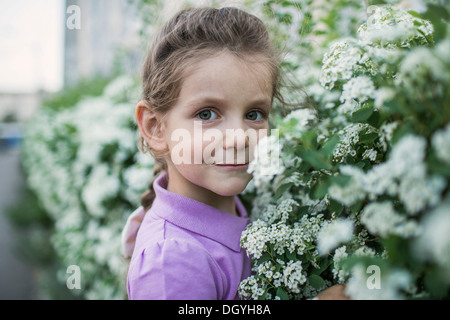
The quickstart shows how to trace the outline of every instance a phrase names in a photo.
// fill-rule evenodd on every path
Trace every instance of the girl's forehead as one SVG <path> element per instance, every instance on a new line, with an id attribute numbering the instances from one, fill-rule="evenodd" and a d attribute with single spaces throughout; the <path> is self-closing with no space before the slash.
<path id="1" fill-rule="evenodd" d="M 273 79 L 267 64 L 256 56 L 254 57 L 249 56 L 243 59 L 230 53 L 222 53 L 200 61 L 190 66 L 190 70 L 186 73 L 181 87 L 180 98 L 185 94 L 191 94 L 195 92 L 200 94 L 208 92 L 217 95 L 233 95 L 237 94 L 263 98 L 271 99 L 272 93 L 272 83 Z"/>

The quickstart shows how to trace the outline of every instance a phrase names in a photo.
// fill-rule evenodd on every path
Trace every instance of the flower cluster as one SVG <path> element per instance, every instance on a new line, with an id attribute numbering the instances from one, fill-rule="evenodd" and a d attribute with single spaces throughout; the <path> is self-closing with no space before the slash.
<path id="1" fill-rule="evenodd" d="M 365 6 L 366 2 L 345 0 L 315 1 L 254 0 L 246 2 L 250 11 L 263 18 L 280 46 L 288 50 L 282 68 L 295 85 L 300 84 L 305 90 L 282 88 L 285 100 L 299 105 L 312 104 L 315 108 L 298 108 L 285 116 L 275 100 L 273 124 L 278 131 L 261 140 L 249 169 L 255 177 L 242 195 L 251 206 L 252 222 L 242 234 L 241 244 L 252 260 L 252 275 L 241 282 L 238 292 L 243 299 L 309 299 L 336 283 L 347 283 L 346 292 L 353 299 L 447 298 L 450 286 L 450 193 L 449 189 L 450 169 L 450 48 L 449 9 L 442 1 L 422 0 L 422 14 L 396 6 L 399 0 L 379 1 L 391 5 Z M 151 177 L 152 159 L 137 152 L 132 107 L 138 98 L 135 82 L 130 77 L 121 77 L 109 85 L 100 97 L 83 99 L 69 109 L 56 112 L 43 109 L 28 126 L 24 143 L 24 164 L 30 186 L 54 221 L 53 244 L 64 265 L 80 265 L 83 272 L 83 297 L 91 299 L 124 298 L 124 266 L 120 257 L 120 233 L 126 218 L 135 208 Z"/>
<path id="2" fill-rule="evenodd" d="M 436 153 L 436 156 L 443 162 L 447 164 L 450 164 L 450 143 L 449 145 L 450 137 L 450 124 L 449 124 L 443 129 L 438 131 L 433 135 L 432 140 L 432 146 Z"/>
<path id="3" fill-rule="evenodd" d="M 397 7 L 387 6 L 372 6 L 370 12 L 371 14 L 368 18 L 366 23 L 362 24 L 358 30 L 358 35 L 363 41 L 369 45 L 373 45 L 383 47 L 410 47 L 416 45 L 427 45 L 432 38 L 434 29 L 430 21 L 421 19 L 418 15 L 407 12 Z"/>
<path id="4" fill-rule="evenodd" d="M 153 161 L 151 157 L 140 154 L 137 149 L 136 125 L 134 126 L 132 101 L 137 97 L 136 82 L 130 76 L 123 76 L 111 82 L 100 97 L 85 98 L 71 108 L 56 112 L 44 108 L 28 123 L 23 146 L 23 163 L 27 174 L 29 186 L 37 195 L 44 208 L 55 222 L 55 230 L 51 241 L 64 266 L 79 265 L 83 273 L 83 284 L 82 297 L 90 299 L 121 299 L 125 297 L 123 285 L 124 274 L 126 266 L 120 255 L 120 235 L 127 217 L 139 204 L 140 195 L 145 191 L 152 176 Z"/>
<path id="5" fill-rule="evenodd" d="M 433 3 L 425 14 L 430 20 L 423 19 L 419 13 L 392 6 L 351 7 L 353 11 L 364 10 L 368 15 L 366 22 L 359 21 L 354 33 L 323 40 L 319 49 L 301 45 L 305 50 L 299 56 L 310 57 L 325 48 L 322 59 L 306 65 L 303 59 L 289 58 L 289 66 L 316 105 L 315 112 L 302 109 L 274 122 L 280 130 L 281 155 L 284 165 L 283 171 L 270 177 L 245 194 L 252 201 L 252 222 L 242 235 L 242 245 L 253 258 L 253 276 L 241 283 L 240 293 L 243 298 L 262 299 L 294 299 L 311 298 L 321 290 L 335 283 L 347 283 L 346 292 L 352 299 L 377 299 L 438 298 L 447 297 L 450 286 L 449 230 L 450 128 L 450 91 L 450 57 L 448 53 L 450 32 L 436 11 L 449 9 Z M 299 32 L 313 32 L 317 24 L 312 22 L 310 28 L 304 26 Z M 337 17 L 327 17 L 327 26 L 332 30 Z M 314 12 L 314 4 L 304 3 L 302 10 Z M 283 211 L 280 206 L 287 203 L 293 204 L 291 210 Z M 341 1 L 346 9 L 351 8 L 345 1 Z M 370 270 L 376 271 L 370 279 Z M 372 285 L 382 289 L 373 290 Z"/>
<path id="6" fill-rule="evenodd" d="M 429 176 L 426 171 L 426 166 L 424 162 L 426 143 L 425 139 L 415 136 L 409 135 L 403 137 L 394 147 L 387 161 L 375 166 L 369 171 L 365 172 L 356 167 L 341 167 L 342 173 L 352 178 L 348 185 L 344 186 L 335 185 L 330 188 L 330 197 L 350 205 L 354 204 L 357 200 L 367 197 L 373 201 L 384 194 L 398 198 L 402 203 L 407 213 L 414 215 L 427 207 L 436 205 L 440 200 L 440 196 L 447 184 L 446 179 L 439 175 L 433 175 Z"/>
<path id="7" fill-rule="evenodd" d="M 347 243 L 352 239 L 353 235 L 353 222 L 350 220 L 342 219 L 338 219 L 329 222 L 324 225 L 320 230 L 318 235 L 317 246 L 318 249 L 321 254 L 326 254 L 330 252 L 334 249 L 341 243 Z"/>
<path id="8" fill-rule="evenodd" d="M 261 217 L 242 233 L 241 242 L 247 253 L 257 262 L 253 267 L 253 271 L 259 276 L 254 276 L 241 284 L 239 293 L 244 297 L 260 297 L 265 298 L 286 295 L 288 291 L 294 294 L 300 294 L 303 286 L 310 286 L 305 274 L 302 270 L 302 261 L 289 260 L 286 264 L 285 260 L 275 257 L 287 256 L 292 257 L 307 255 L 309 261 L 303 261 L 304 265 L 315 264 L 318 253 L 312 244 L 316 241 L 317 234 L 324 222 L 323 214 L 315 214 L 311 216 L 305 215 L 294 223 L 289 223 L 293 216 L 294 210 L 300 204 L 292 199 L 285 199 L 276 206 L 271 205 L 264 212 Z"/>
<path id="9" fill-rule="evenodd" d="M 261 139 L 255 149 L 254 156 L 253 160 L 249 163 L 248 172 L 253 173 L 255 186 L 259 186 L 261 184 L 270 180 L 274 176 L 283 172 L 284 168 L 282 162 L 280 158 L 281 150 L 281 146 L 278 139 L 277 135 L 269 135 L 271 136 L 266 136 Z"/>
<path id="10" fill-rule="evenodd" d="M 363 103 L 369 99 L 373 99 L 375 95 L 375 88 L 373 83 L 371 79 L 367 76 L 361 76 L 350 79 L 343 87 L 343 91 L 339 101 L 343 103 L 339 108 L 340 113 L 352 113 L 360 109 Z"/>

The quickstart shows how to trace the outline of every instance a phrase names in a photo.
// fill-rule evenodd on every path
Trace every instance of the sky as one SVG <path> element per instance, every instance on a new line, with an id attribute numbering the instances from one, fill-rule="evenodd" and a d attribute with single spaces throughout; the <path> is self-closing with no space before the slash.
<path id="1" fill-rule="evenodd" d="M 41 89 L 54 92 L 59 90 L 63 83 L 63 50 L 65 19 L 65 0 L 0 0 L 0 92 L 34 92 Z"/>

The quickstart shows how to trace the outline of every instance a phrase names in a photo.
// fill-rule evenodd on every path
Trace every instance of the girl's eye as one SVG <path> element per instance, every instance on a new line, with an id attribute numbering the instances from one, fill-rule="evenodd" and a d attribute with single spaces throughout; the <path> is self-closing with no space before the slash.
<path id="1" fill-rule="evenodd" d="M 217 118 L 217 113 L 211 110 L 208 109 L 201 111 L 196 116 L 202 120 L 213 120 Z"/>
<path id="2" fill-rule="evenodd" d="M 250 111 L 246 116 L 247 119 L 253 121 L 257 121 L 263 119 L 263 114 L 259 111 Z"/>

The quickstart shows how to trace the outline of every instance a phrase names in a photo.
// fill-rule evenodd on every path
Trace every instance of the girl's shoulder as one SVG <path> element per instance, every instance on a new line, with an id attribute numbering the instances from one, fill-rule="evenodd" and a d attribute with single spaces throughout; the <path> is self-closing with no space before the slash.
<path id="1" fill-rule="evenodd" d="M 190 257 L 188 258 L 203 256 L 202 260 L 214 260 L 201 241 L 191 232 L 175 225 L 163 219 L 154 218 L 147 221 L 142 225 L 137 235 L 135 252 L 133 253 L 133 257 L 150 258 L 156 262 L 156 256 L 165 256 L 161 258 L 166 259 L 165 263 L 168 263 L 167 259 L 174 259 L 178 257 Z"/>
<path id="2" fill-rule="evenodd" d="M 203 248 L 192 242 L 171 238 L 166 238 L 149 244 L 142 252 L 133 258 L 128 275 L 128 292 L 131 299 L 218 299 L 223 296 L 226 280 L 222 271 L 214 260 Z"/>
<path id="3" fill-rule="evenodd" d="M 215 260 L 206 249 L 194 241 L 177 238 L 163 238 L 149 243 L 142 249 L 134 252 L 130 266 L 128 276 L 128 282 L 131 287 L 164 287 L 165 292 L 170 291 L 179 292 L 188 287 L 195 291 L 204 291 L 207 287 L 209 292 L 217 292 L 217 288 L 222 288 L 226 278 L 223 273 L 220 267 Z"/>
<path id="4" fill-rule="evenodd" d="M 140 247 L 144 251 L 148 251 L 152 247 L 153 249 L 166 247 L 166 249 L 172 250 L 179 247 L 185 250 L 189 249 L 196 250 L 201 249 L 202 245 L 195 235 L 191 232 L 168 221 L 152 214 L 152 217 L 146 217 L 139 230 L 136 240 L 136 247 Z"/>

